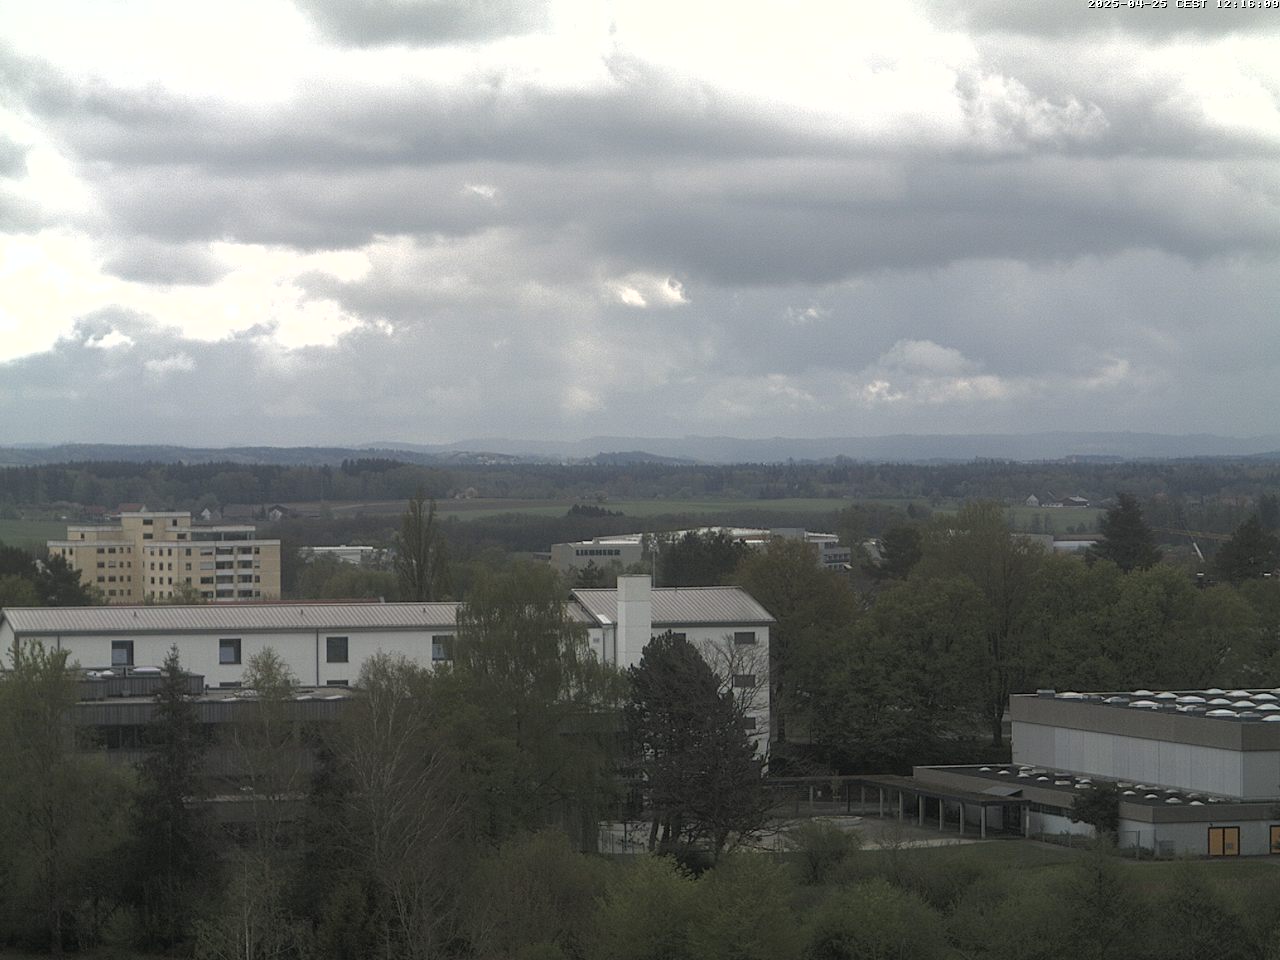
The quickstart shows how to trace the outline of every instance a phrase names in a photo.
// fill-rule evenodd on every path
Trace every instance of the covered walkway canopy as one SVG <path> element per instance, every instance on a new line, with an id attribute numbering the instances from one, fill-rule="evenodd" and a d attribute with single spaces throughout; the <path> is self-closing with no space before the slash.
<path id="1" fill-rule="evenodd" d="M 928 806 L 936 808 L 938 829 L 942 831 L 953 825 L 963 837 L 967 825 L 985 839 L 990 829 L 1002 834 L 1029 835 L 1029 801 L 1021 796 L 1021 788 L 1012 785 L 996 784 L 980 793 L 923 781 L 913 777 L 886 775 L 865 775 L 844 777 L 769 778 L 769 787 L 829 790 L 843 794 L 845 810 L 853 811 L 855 802 L 860 813 L 876 812 L 882 818 L 895 812 L 898 820 L 914 819 L 918 826 L 925 826 Z"/>

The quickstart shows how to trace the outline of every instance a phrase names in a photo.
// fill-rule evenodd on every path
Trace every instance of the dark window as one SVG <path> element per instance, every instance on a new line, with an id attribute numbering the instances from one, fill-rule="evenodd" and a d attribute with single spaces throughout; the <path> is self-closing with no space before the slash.
<path id="1" fill-rule="evenodd" d="M 756 644 L 756 635 L 754 631 L 735 631 L 733 638 L 735 645 L 752 645 Z"/>
<path id="2" fill-rule="evenodd" d="M 750 731 L 756 729 L 757 725 L 757 718 L 753 716 L 743 716 L 742 721 L 743 729 Z"/>
<path id="3" fill-rule="evenodd" d="M 242 688 L 242 682 L 238 681 L 225 681 L 218 684 L 219 688 L 228 689 Z"/>
<path id="4" fill-rule="evenodd" d="M 111 646 L 111 662 L 112 666 L 128 666 L 134 664 L 134 643 L 130 640 L 112 641 Z"/>
<path id="5" fill-rule="evenodd" d="M 734 674 L 732 680 L 734 688 L 754 688 L 756 685 L 756 678 L 754 674 Z"/>
<path id="6" fill-rule="evenodd" d="M 432 662 L 453 661 L 453 651 L 454 635 L 436 635 L 432 637 Z"/>
<path id="7" fill-rule="evenodd" d="M 238 638 L 219 639 L 219 664 L 232 665 L 241 663 L 241 640 Z"/>
<path id="8" fill-rule="evenodd" d="M 326 663 L 348 663 L 348 636 L 328 636 L 326 640 Z"/>
<path id="9" fill-rule="evenodd" d="M 338 680 L 326 680 L 326 686 L 335 687 L 333 686 L 341 687 L 345 687 L 349 686 L 349 681 L 344 679 Z"/>

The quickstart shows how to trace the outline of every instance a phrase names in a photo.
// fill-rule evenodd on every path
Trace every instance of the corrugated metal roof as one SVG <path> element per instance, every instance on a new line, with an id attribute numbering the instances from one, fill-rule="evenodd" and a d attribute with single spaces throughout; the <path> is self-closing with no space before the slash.
<path id="1" fill-rule="evenodd" d="M 677 587 L 653 588 L 650 595 L 653 624 L 765 624 L 776 622 L 766 609 L 741 588 L 729 586 L 710 587 Z M 571 594 L 593 617 L 595 622 L 617 622 L 617 594 L 615 590 L 605 588 L 576 589 Z"/>
<path id="2" fill-rule="evenodd" d="M 27 635 L 64 635 L 82 633 L 147 633 L 252 630 L 308 630 L 313 629 L 454 627 L 458 604 L 450 602 L 429 603 L 357 603 L 233 604 L 30 608 L 6 608 L 2 615 L 17 633 Z"/>
<path id="3" fill-rule="evenodd" d="M 437 602 L 433 603 L 298 603 L 64 607 L 50 608 L 8 608 L 0 612 L 0 618 L 11 624 L 16 633 L 24 635 L 60 635 L 113 633 L 161 633 L 269 630 L 303 630 L 455 628 L 458 602 Z M 572 622 L 588 624 L 595 622 L 576 604 L 566 604 L 566 613 Z"/>

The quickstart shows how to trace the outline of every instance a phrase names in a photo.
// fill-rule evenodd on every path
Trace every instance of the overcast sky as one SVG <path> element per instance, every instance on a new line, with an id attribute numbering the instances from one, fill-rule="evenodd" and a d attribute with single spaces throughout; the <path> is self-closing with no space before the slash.
<path id="1" fill-rule="evenodd" d="M 1272 434 L 1280 402 L 1280 10 L 1088 9 L 1087 0 L 851 3 L 667 0 L 235 0 L 202 5 L 161 0 L 0 0 L 0 441 L 176 442 L 201 445 L 426 442 L 490 436 L 569 439 L 600 434 L 803 436 L 1087 430 Z"/>

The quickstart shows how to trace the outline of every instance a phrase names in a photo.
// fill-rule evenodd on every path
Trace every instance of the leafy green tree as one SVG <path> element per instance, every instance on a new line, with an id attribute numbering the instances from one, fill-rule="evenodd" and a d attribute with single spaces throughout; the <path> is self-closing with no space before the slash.
<path id="1" fill-rule="evenodd" d="M 0 577 L 0 608 L 13 607 L 34 607 L 40 605 L 40 598 L 35 585 L 32 581 L 16 574 L 7 574 Z"/>
<path id="2" fill-rule="evenodd" d="M 1153 533 L 1143 518 L 1141 507 L 1133 495 L 1126 493 L 1117 493 L 1117 506 L 1108 510 L 1099 522 L 1099 530 L 1104 539 L 1090 550 L 1094 557 L 1111 561 L 1126 573 L 1136 569 L 1147 569 L 1159 562 L 1162 553 L 1155 545 Z"/>
<path id="3" fill-rule="evenodd" d="M 207 823 L 199 803 L 205 746 L 199 719 L 188 689 L 188 677 L 181 667 L 177 646 L 172 646 L 165 659 L 148 736 L 149 752 L 138 768 L 138 791 L 134 799 L 134 819 L 132 869 L 144 942 L 168 948 L 186 939 L 207 887 L 215 856 Z"/>
<path id="4" fill-rule="evenodd" d="M 813 739 L 836 764 L 857 769 L 885 769 L 938 753 L 941 745 L 983 725 L 987 714 L 988 680 L 987 651 L 988 605 L 979 588 L 964 577 L 944 578 L 915 578 L 886 587 L 869 614 L 860 620 L 848 639 L 829 648 L 825 683 L 813 709 Z"/>
<path id="5" fill-rule="evenodd" d="M 1155 903 L 1155 914 L 1159 919 L 1155 928 L 1157 939 L 1164 951 L 1174 951 L 1187 956 L 1212 956 L 1230 960 L 1241 960 L 1258 955 L 1247 935 L 1245 919 L 1235 905 L 1205 871 L 1190 863 L 1176 864 L 1169 880 Z"/>
<path id="6" fill-rule="evenodd" d="M 650 849 L 678 851 L 705 846 L 716 860 L 734 837 L 745 840 L 758 834 L 764 824 L 768 807 L 754 747 L 745 730 L 740 712 L 735 709 L 732 690 L 726 690 L 701 653 L 686 639 L 669 632 L 651 640 L 644 649 L 639 664 L 628 671 L 632 693 L 626 708 L 627 725 L 642 778 L 640 786 L 651 820 Z"/>
<path id="7" fill-rule="evenodd" d="M 716 530 L 708 532 L 689 531 L 676 540 L 663 544 L 659 554 L 658 570 L 660 582 L 665 586 L 707 586 L 726 583 L 750 547 L 722 531 Z"/>
<path id="8" fill-rule="evenodd" d="M 1236 528 L 1230 540 L 1220 547 L 1212 562 L 1217 577 L 1236 584 L 1272 573 L 1280 560 L 1280 538 L 1264 529 L 1259 516 L 1255 514 Z"/>
<path id="9" fill-rule="evenodd" d="M 843 829 L 828 821 L 812 819 L 802 821 L 786 831 L 785 836 L 788 848 L 794 852 L 800 868 L 802 881 L 810 885 L 820 885 L 826 883 L 835 871 L 861 847 L 861 833 Z"/>
<path id="10" fill-rule="evenodd" d="M 597 898 L 606 884 L 608 869 L 606 862 L 575 851 L 562 831 L 548 828 L 533 834 L 519 835 L 476 863 L 467 886 L 464 932 L 474 956 L 490 958 L 559 957 L 582 957 L 593 932 Z"/>
<path id="11" fill-rule="evenodd" d="M 604 960 L 702 960 L 693 945 L 693 929 L 700 915 L 697 881 L 671 857 L 643 856 L 627 870 L 614 871 L 606 887 L 604 899 L 597 913 L 592 955 Z"/>
<path id="12" fill-rule="evenodd" d="M 983 607 L 982 708 L 991 733 L 992 746 L 1003 746 L 1003 717 L 1011 692 L 1023 686 L 1035 667 L 1034 632 L 1030 629 L 1031 599 L 1035 578 L 1046 556 L 1038 543 L 1010 534 L 1001 506 L 990 501 L 965 504 L 953 518 L 941 518 L 931 527 L 926 538 L 924 556 L 913 575 L 929 579 L 959 577 L 969 580 L 981 594 Z"/>
<path id="13" fill-rule="evenodd" d="M 77 698 L 77 679 L 68 669 L 66 651 L 48 651 L 39 642 L 16 645 L 10 652 L 10 666 L 0 679 L 0 807 L 6 814 L 0 821 L 0 928 L 9 936 L 42 931 L 44 944 L 57 957 L 69 946 L 91 946 L 95 932 L 85 905 L 91 887 L 103 887 L 101 880 L 117 857 L 126 837 L 126 813 L 129 807 L 128 785 L 118 772 L 77 751 L 71 713 Z"/>
<path id="14" fill-rule="evenodd" d="M 342 926 L 342 937 L 356 937 L 352 952 L 359 954 L 361 941 L 368 947 L 365 925 L 371 920 L 382 932 L 380 950 L 385 956 L 432 957 L 454 934 L 458 896 L 454 848 L 463 823 L 463 810 L 467 800 L 460 787 L 461 758 L 453 752 L 444 733 L 436 694 L 437 680 L 430 671 L 401 657 L 379 654 L 364 662 L 354 701 L 345 712 L 330 746 L 343 789 L 328 820 L 329 828 L 320 838 L 336 861 L 349 867 L 340 903 L 352 908 L 352 915 Z M 332 922 L 324 931 L 329 944 L 340 931 Z M 365 889 L 371 894 L 352 903 L 354 893 Z"/>
<path id="15" fill-rule="evenodd" d="M 1113 782 L 1098 782 L 1073 797 L 1069 818 L 1074 823 L 1086 823 L 1093 826 L 1100 837 L 1105 837 L 1115 842 L 1120 820 L 1120 788 Z"/>
<path id="16" fill-rule="evenodd" d="M 549 824 L 559 824 L 584 845 L 594 846 L 600 809 L 613 790 L 612 765 L 615 752 L 617 714 L 624 691 L 619 675 L 589 652 L 585 628 L 571 618 L 563 600 L 560 579 L 550 567 L 521 564 L 498 576 L 481 576 L 458 612 L 454 667 L 442 679 L 438 695 L 449 704 L 448 723 L 456 749 L 469 756 L 467 790 L 471 799 L 467 811 L 476 835 L 498 842 L 521 830 L 534 830 Z"/>
<path id="17" fill-rule="evenodd" d="M 862 960 L 866 958 L 882 958 L 886 960 L 931 960 L 950 956 L 942 918 L 913 894 L 890 886 L 886 881 L 877 879 L 852 888 L 839 889 L 811 913 L 804 957 L 808 960 Z"/>
<path id="18" fill-rule="evenodd" d="M 446 599 L 450 586 L 446 546 L 436 516 L 436 504 L 434 500 L 426 501 L 421 493 L 410 501 L 402 520 L 401 530 L 394 540 L 394 569 L 399 582 L 400 599 L 407 601 L 432 601 Z"/>
<path id="19" fill-rule="evenodd" d="M 799 956 L 802 943 L 800 930 L 796 921 L 795 883 L 786 866 L 754 854 L 743 854 L 726 858 L 701 877 L 697 887 L 699 916 L 691 931 L 690 939 L 695 955 L 703 960 L 788 960 Z"/>
<path id="20" fill-rule="evenodd" d="M 1062 554 L 1047 556 L 1033 583 L 1030 610 L 1031 644 L 1036 652 L 1025 689 L 1041 687 L 1060 689 L 1092 690 L 1113 688 L 1117 682 L 1115 659 L 1107 642 L 1110 629 L 1110 620 L 1125 578 L 1117 566 L 1109 562 L 1081 563 L 1078 557 Z"/>
<path id="21" fill-rule="evenodd" d="M 886 580 L 899 580 L 906 579 L 921 558 L 923 538 L 920 529 L 914 525 L 899 524 L 886 529 L 881 538 L 881 563 L 875 566 L 872 572 L 877 579 Z"/>
<path id="22" fill-rule="evenodd" d="M 1149 684 L 1179 687 L 1211 682 L 1213 678 L 1191 668 L 1186 654 L 1198 655 L 1188 627 L 1192 619 L 1197 601 L 1195 588 L 1183 573 L 1167 565 L 1158 565 L 1147 570 L 1133 572 L 1123 578 L 1119 594 L 1106 620 L 1105 653 L 1115 672 L 1112 686 L 1122 688 Z"/>
<path id="23" fill-rule="evenodd" d="M 827 674 L 829 655 L 839 633 L 847 631 L 858 615 L 857 599 L 846 577 L 818 567 L 812 545 L 797 539 L 773 538 L 763 549 L 748 552 L 742 559 L 733 578 L 777 619 L 769 634 L 769 674 L 772 687 L 773 737 L 779 743 L 787 742 L 786 720 L 793 710 L 807 712 L 813 709 L 813 698 Z"/>
<path id="24" fill-rule="evenodd" d="M 267 647 L 248 659 L 241 683 L 252 697 L 237 705 L 225 750 L 235 769 L 230 787 L 243 798 L 248 820 L 241 845 L 228 856 L 222 872 L 225 879 L 221 899 L 196 926 L 195 954 L 198 958 L 260 960 L 287 955 L 308 935 L 289 909 L 286 896 L 295 879 L 297 807 L 308 786 L 298 726 L 292 702 L 298 684 L 286 663 L 273 648 Z"/>

